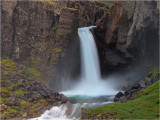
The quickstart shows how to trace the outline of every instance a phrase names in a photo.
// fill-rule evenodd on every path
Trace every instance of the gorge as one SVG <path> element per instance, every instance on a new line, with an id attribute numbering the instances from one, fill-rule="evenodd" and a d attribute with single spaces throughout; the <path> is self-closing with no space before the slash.
<path id="1" fill-rule="evenodd" d="M 94 38 L 92 34 L 92 33 L 88 30 L 96 26 L 92 26 L 90 27 L 78 28 L 78 33 L 80 38 L 81 54 L 81 67 L 82 69 L 81 74 L 80 81 L 76 84 L 74 86 L 71 90 L 62 92 L 64 95 L 68 97 L 68 99 L 75 99 L 73 103 L 71 102 L 67 103 L 71 105 L 71 113 L 68 113 L 68 116 L 66 111 L 69 109 L 66 105 L 62 105 L 58 107 L 53 107 L 49 112 L 48 110 L 43 113 L 40 118 L 35 118 L 35 120 L 38 119 L 65 119 L 80 119 L 81 115 L 81 107 L 88 108 L 92 108 L 110 103 L 112 103 L 114 96 L 117 92 L 110 85 L 108 81 L 106 82 L 102 81 L 102 79 L 100 73 L 99 62 L 96 45 Z"/>
<path id="2" fill-rule="evenodd" d="M 159 80 L 159 73 L 158 69 L 159 61 L 159 1 L 103 1 L 99 0 L 93 1 L 57 1 L 51 0 L 23 1 L 13 0 L 11 1 L 1 1 L 1 40 L 1 49 L 2 53 L 1 66 L 2 75 L 1 80 L 1 110 L 2 112 L 1 119 L 8 119 L 12 118 L 19 119 L 92 119 L 108 119 L 112 118 L 121 119 L 127 119 L 127 117 L 117 109 L 112 109 L 117 104 L 117 108 L 122 105 L 121 109 L 126 110 L 123 103 L 129 104 L 131 102 L 141 99 L 141 95 L 147 95 L 142 92 L 148 91 L 147 96 L 151 93 L 148 89 L 157 90 L 157 81 Z M 146 109 L 152 111 L 152 108 L 156 111 L 151 115 L 141 115 L 140 112 L 138 117 L 133 113 L 127 112 L 131 118 L 136 117 L 136 119 L 143 118 L 149 119 L 153 118 L 157 118 L 157 99 L 158 92 L 152 91 L 154 93 L 155 101 L 150 101 L 146 106 L 151 104 L 156 105 L 151 108 L 142 109 L 142 111 Z M 113 105 L 109 112 L 107 107 Z M 105 113 L 98 112 L 103 109 Z M 138 106 L 133 104 L 132 108 Z M 150 89 L 154 86 L 156 89 Z M 111 113 L 116 110 L 117 113 Z M 117 102 L 121 102 L 120 106 Z"/>

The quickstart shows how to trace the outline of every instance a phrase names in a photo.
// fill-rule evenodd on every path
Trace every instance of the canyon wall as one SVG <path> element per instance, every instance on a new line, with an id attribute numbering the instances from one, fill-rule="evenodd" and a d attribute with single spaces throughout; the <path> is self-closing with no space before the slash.
<path id="1" fill-rule="evenodd" d="M 15 60 L 17 63 L 24 64 L 29 67 L 33 67 L 41 71 L 45 83 L 50 83 L 51 86 L 56 80 L 59 84 L 59 80 L 64 78 L 67 79 L 78 76 L 80 72 L 80 60 L 79 39 L 77 33 L 77 28 L 86 26 L 95 25 L 98 27 L 94 31 L 99 53 L 102 73 L 104 74 L 129 65 L 133 63 L 136 63 L 141 60 L 148 66 L 150 66 L 154 63 L 158 63 L 158 55 L 157 55 L 159 46 L 158 43 L 159 36 L 158 32 L 159 26 L 159 11 L 157 1 L 123 1 L 109 2 L 87 1 L 22 1 L 13 0 L 11 1 L 2 1 L 1 7 L 2 19 L 1 23 L 2 25 L 2 58 Z"/>
<path id="2" fill-rule="evenodd" d="M 97 29 L 94 31 L 99 50 L 101 61 L 102 71 L 105 71 L 107 67 L 109 71 L 121 68 L 133 63 L 143 62 L 146 66 L 150 66 L 158 64 L 159 38 L 159 15 L 158 2 L 156 1 L 116 1 L 114 6 L 109 9 L 100 20 L 97 21 Z"/>
<path id="3" fill-rule="evenodd" d="M 53 85 L 53 81 L 59 80 L 62 79 L 62 75 L 66 79 L 69 77 L 73 77 L 79 75 L 80 62 L 79 53 L 80 55 L 79 46 L 79 42 L 77 33 L 78 27 L 82 27 L 86 26 L 95 25 L 95 23 L 104 13 L 105 5 L 99 2 L 85 1 L 57 1 L 22 1 L 14 0 L 12 1 L 2 1 L 1 4 L 2 22 L 1 20 L 2 28 L 2 59 L 12 59 L 18 63 L 23 64 L 30 67 L 34 67 L 42 72 L 44 81 L 49 83 Z M 59 72 L 61 74 L 59 77 Z M 50 81 L 47 80 L 54 79 Z"/>

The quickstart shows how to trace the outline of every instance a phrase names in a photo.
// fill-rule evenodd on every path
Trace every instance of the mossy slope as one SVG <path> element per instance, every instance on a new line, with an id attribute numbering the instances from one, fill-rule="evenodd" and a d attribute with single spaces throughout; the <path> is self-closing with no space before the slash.
<path id="1" fill-rule="evenodd" d="M 90 116 L 94 116 L 94 118 L 100 118 L 106 114 L 106 113 L 112 116 L 112 118 L 119 119 L 159 119 L 159 84 L 160 80 L 158 81 L 144 90 L 138 93 L 138 98 L 133 100 L 131 100 L 125 103 L 116 102 L 108 105 L 106 106 L 98 107 L 93 109 L 89 109 L 86 111 Z"/>
<path id="2" fill-rule="evenodd" d="M 3 59 L 1 62 L 1 71 L 1 81 L 0 79 L 1 85 L 0 98 L 1 108 L 0 106 L 1 114 L 0 119 L 18 119 L 36 117 L 43 113 L 46 108 L 48 109 L 54 105 L 52 104 L 57 104 L 55 99 L 50 97 L 46 91 L 50 91 L 51 90 L 44 86 L 46 85 L 41 84 L 38 79 L 41 74 L 39 71 L 33 68 L 29 68 L 23 65 L 16 64 L 14 61 L 7 59 Z M 47 97 L 44 97 L 43 93 L 45 93 Z"/>

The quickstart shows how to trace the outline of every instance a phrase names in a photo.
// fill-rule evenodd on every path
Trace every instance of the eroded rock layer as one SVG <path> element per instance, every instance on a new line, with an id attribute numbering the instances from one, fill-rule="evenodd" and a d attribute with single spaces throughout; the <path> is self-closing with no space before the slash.
<path id="1" fill-rule="evenodd" d="M 102 67 L 103 67 L 105 63 L 107 67 L 114 68 L 114 69 L 122 66 L 130 64 L 132 62 L 137 62 L 141 60 L 144 60 L 148 66 L 153 64 L 151 63 L 158 63 L 158 54 L 157 56 L 159 45 L 158 47 L 159 35 L 158 31 L 159 29 L 159 15 L 158 2 L 154 1 L 117 1 L 114 6 L 109 9 L 100 20 L 97 21 L 97 26 L 99 27 L 95 30 L 95 34 L 97 41 L 99 45 L 99 51 L 103 51 L 104 52 L 100 52 L 101 61 L 103 65 Z"/>

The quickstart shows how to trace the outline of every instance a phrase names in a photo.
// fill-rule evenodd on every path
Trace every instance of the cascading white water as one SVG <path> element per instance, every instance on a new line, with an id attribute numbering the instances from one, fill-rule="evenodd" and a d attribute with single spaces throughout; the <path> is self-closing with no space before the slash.
<path id="1" fill-rule="evenodd" d="M 91 27 L 92 28 L 97 26 L 92 26 L 88 27 L 78 28 L 78 34 L 80 39 L 81 55 L 81 81 L 72 89 L 73 90 L 61 92 L 67 96 L 71 97 L 74 96 L 83 96 L 81 97 L 89 96 L 96 97 L 94 96 L 107 95 L 114 95 L 116 92 L 110 85 L 109 81 L 105 82 L 101 79 L 100 71 L 98 54 L 97 50 L 96 43 L 92 34 L 90 31 Z"/>
<path id="2" fill-rule="evenodd" d="M 93 36 L 89 29 L 94 27 L 96 26 L 90 26 L 92 27 L 87 27 L 79 28 L 78 30 L 78 34 L 80 38 L 81 50 L 81 61 L 82 75 L 82 79 L 86 80 L 84 81 L 95 82 L 100 80 L 100 73 L 99 62 L 97 50 L 96 44 Z"/>
<path id="3" fill-rule="evenodd" d="M 73 119 L 80 118 L 81 108 L 82 107 L 90 108 L 108 104 L 112 103 L 113 97 L 117 92 L 110 86 L 112 86 L 110 82 L 108 81 L 104 81 L 101 79 L 98 56 L 96 44 L 93 36 L 89 29 L 90 29 L 96 26 L 90 26 L 92 27 L 87 27 L 79 28 L 78 30 L 78 34 L 80 38 L 81 52 L 81 66 L 82 72 L 80 81 L 72 90 L 60 92 L 62 93 L 66 96 L 70 98 L 73 98 L 77 100 L 76 104 L 72 104 L 71 106 L 72 112 L 68 115 L 66 115 L 66 106 L 62 105 L 58 107 L 56 106 L 54 107 L 50 110 L 43 113 L 38 119 L 39 120 L 47 119 L 49 120 L 60 119 L 64 120 L 65 119 Z M 36 120 L 38 118 L 36 118 L 32 120 Z"/>
<path id="4" fill-rule="evenodd" d="M 28 119 L 31 120 L 65 120 L 63 119 L 67 120 L 67 117 L 65 113 L 67 109 L 68 108 L 64 105 L 60 105 L 62 106 L 57 107 L 59 106 L 52 107 L 50 110 L 46 110 L 40 117 L 36 118 Z"/>

